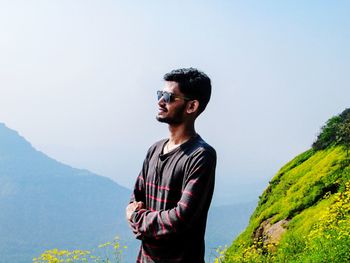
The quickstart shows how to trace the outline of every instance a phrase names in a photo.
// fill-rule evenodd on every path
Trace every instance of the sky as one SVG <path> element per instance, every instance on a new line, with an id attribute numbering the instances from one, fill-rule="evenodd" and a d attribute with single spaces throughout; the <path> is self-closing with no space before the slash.
<path id="1" fill-rule="evenodd" d="M 155 120 L 157 110 L 156 91 L 163 88 L 162 76 L 174 68 L 195 67 L 205 72 L 212 80 L 212 98 L 205 112 L 197 119 L 196 131 L 217 150 L 218 157 L 215 198 L 219 204 L 240 202 L 258 196 L 281 166 L 310 147 L 321 127 L 328 119 L 349 107 L 350 89 L 350 29 L 350 3 L 346 1 L 204 1 L 175 1 L 153 0 L 144 1 L 90 0 L 10 1 L 0 0 L 0 121 L 21 134 L 37 149 L 61 162 L 106 176 L 131 189 L 140 169 L 147 150 L 154 142 L 168 136 L 167 126 Z"/>

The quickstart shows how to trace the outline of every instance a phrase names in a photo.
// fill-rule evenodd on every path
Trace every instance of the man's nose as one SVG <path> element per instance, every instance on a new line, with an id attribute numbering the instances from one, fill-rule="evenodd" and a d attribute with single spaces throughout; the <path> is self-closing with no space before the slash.
<path id="1" fill-rule="evenodd" d="M 158 101 L 158 105 L 160 106 L 164 106 L 166 104 L 164 100 L 163 95 Z"/>

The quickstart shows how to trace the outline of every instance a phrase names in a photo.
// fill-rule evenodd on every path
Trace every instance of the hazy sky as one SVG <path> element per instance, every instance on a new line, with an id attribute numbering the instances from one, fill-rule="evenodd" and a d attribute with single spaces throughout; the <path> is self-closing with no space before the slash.
<path id="1" fill-rule="evenodd" d="M 327 119 L 349 107 L 350 87 L 350 1 L 344 1 L 143 1 L 89 0 L 11 1 L 0 0 L 0 121 L 21 134 L 36 148 L 56 159 L 77 168 L 84 168 L 113 179 L 130 189 L 140 169 L 148 147 L 155 141 L 167 136 L 167 126 L 156 122 L 157 103 L 155 92 L 163 86 L 162 76 L 171 69 L 192 66 L 201 69 L 211 77 L 213 86 L 212 98 L 205 112 L 197 121 L 197 132 L 217 149 L 218 157 L 216 199 L 237 198 L 268 182 L 281 166 L 296 155 L 309 148 L 320 128 Z"/>

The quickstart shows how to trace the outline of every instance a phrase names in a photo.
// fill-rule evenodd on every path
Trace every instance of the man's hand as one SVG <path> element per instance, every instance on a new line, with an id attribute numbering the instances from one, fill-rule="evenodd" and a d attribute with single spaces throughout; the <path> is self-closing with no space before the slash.
<path id="1" fill-rule="evenodd" d="M 128 221 L 132 220 L 131 219 L 131 216 L 133 212 L 140 209 L 144 207 L 144 203 L 143 202 L 139 202 L 135 201 L 131 203 L 126 207 L 126 216 Z"/>

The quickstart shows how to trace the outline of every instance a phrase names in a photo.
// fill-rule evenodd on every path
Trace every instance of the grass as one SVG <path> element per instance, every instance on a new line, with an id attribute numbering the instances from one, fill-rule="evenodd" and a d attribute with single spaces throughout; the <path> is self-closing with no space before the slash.
<path id="1" fill-rule="evenodd" d="M 350 258 L 350 223 L 343 222 L 350 222 L 350 197 L 348 201 L 345 196 L 350 195 L 350 170 L 347 159 L 346 152 L 342 146 L 335 146 L 320 151 L 308 150 L 295 158 L 280 169 L 260 198 L 259 204 L 251 217 L 248 227 L 233 243 L 228 249 L 222 252 L 221 258 L 217 258 L 217 262 L 346 262 L 340 258 Z M 266 219 L 272 224 L 283 219 L 290 219 L 286 232 L 278 244 L 270 244 L 262 239 L 257 239 L 256 230 Z M 342 233 L 344 238 L 340 238 L 337 234 Z"/>

